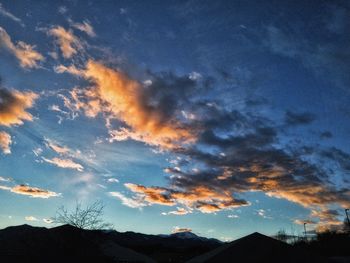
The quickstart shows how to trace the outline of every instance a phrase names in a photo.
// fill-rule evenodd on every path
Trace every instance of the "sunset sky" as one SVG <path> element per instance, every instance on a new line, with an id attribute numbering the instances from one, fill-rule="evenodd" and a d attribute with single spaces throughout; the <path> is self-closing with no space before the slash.
<path id="1" fill-rule="evenodd" d="M 170 233 L 181 228 L 188 228 L 198 235 L 229 240 L 257 231 L 271 235 L 283 228 L 289 233 L 300 234 L 306 221 L 309 230 L 340 227 L 344 219 L 344 208 L 350 208 L 350 1 L 87 1 L 0 1 L 0 228 L 24 223 L 48 227 L 55 226 L 49 221 L 59 206 L 73 207 L 77 201 L 87 205 L 99 199 L 105 203 L 105 220 L 114 224 L 116 230 L 160 234 Z"/>

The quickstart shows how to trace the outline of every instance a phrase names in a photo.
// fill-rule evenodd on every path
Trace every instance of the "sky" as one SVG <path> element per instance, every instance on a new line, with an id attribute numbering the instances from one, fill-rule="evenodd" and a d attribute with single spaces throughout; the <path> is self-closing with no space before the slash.
<path id="1" fill-rule="evenodd" d="M 105 205 L 104 218 L 119 231 L 132 231 L 153 234 L 164 234 L 187 229 L 202 236 L 231 240 L 256 231 L 271 235 L 282 229 L 292 234 L 301 234 L 306 221 L 308 230 L 338 229 L 344 220 L 344 208 L 350 208 L 350 105 L 350 6 L 348 1 L 69 1 L 0 1 L 0 228 L 24 223 L 48 227 L 54 226 L 51 220 L 59 206 L 73 208 L 77 202 L 87 205 L 100 199 Z"/>

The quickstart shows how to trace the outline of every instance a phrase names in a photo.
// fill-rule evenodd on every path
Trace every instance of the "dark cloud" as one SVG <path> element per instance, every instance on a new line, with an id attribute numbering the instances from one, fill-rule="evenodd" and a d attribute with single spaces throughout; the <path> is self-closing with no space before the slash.
<path id="1" fill-rule="evenodd" d="M 287 125 L 295 126 L 298 125 L 306 125 L 311 123 L 317 118 L 312 114 L 307 112 L 301 113 L 299 113 L 288 111 L 285 114 L 285 121 Z"/>
<path id="2" fill-rule="evenodd" d="M 347 153 L 342 150 L 335 147 L 332 147 L 328 149 L 322 150 L 320 154 L 324 157 L 339 164 L 340 167 L 344 170 L 348 172 L 350 172 L 350 154 Z"/>
<path id="3" fill-rule="evenodd" d="M 325 131 L 321 133 L 320 136 L 322 139 L 328 139 L 333 137 L 333 134 L 329 131 Z"/>
<path id="4" fill-rule="evenodd" d="M 22 92 L 15 90 L 8 90 L 0 87 L 0 125 L 6 126 L 19 125 L 23 124 L 23 121 L 31 121 L 33 118 L 31 114 L 26 110 L 33 106 L 35 101 L 38 97 L 37 93 L 29 92 Z"/>
<path id="5" fill-rule="evenodd" d="M 131 129 L 126 134 L 118 133 L 119 140 L 130 138 L 162 148 L 180 157 L 183 162 L 177 162 L 176 166 L 167 168 L 166 172 L 170 174 L 168 186 L 163 187 L 138 185 L 129 183 L 124 185 L 135 195 L 126 202 L 131 203 L 142 201 L 143 206 L 153 204 L 172 206 L 183 206 L 188 211 L 198 210 L 204 213 L 211 213 L 242 206 L 250 205 L 249 201 L 243 198 L 245 192 L 259 191 L 273 197 L 286 199 L 310 209 L 319 208 L 321 212 L 334 205 L 340 207 L 350 204 L 349 190 L 340 189 L 332 183 L 332 174 L 319 163 L 312 162 L 304 156 L 318 155 L 323 158 L 332 158 L 342 162 L 341 169 L 349 169 L 345 164 L 346 153 L 333 150 L 319 155 L 320 150 L 307 145 L 291 144 L 287 147 L 280 142 L 282 131 L 293 126 L 309 124 L 315 120 L 315 115 L 308 113 L 286 112 L 284 126 L 269 119 L 258 112 L 254 113 L 239 108 L 225 107 L 223 102 L 209 96 L 213 93 L 209 92 L 204 81 L 191 79 L 187 76 L 177 76 L 171 73 L 149 74 L 150 81 L 143 85 L 124 74 L 93 61 L 89 61 L 86 69 L 78 70 L 78 74 L 90 80 L 95 85 L 88 96 L 83 97 L 86 101 L 84 107 L 97 98 L 104 103 L 92 109 L 97 113 L 113 112 L 113 117 L 124 122 Z M 109 99 L 112 93 L 116 100 Z M 74 102 L 79 106 L 82 100 Z M 178 136 L 180 132 L 186 136 Z M 216 81 L 211 88 L 215 88 Z M 190 135 L 191 141 L 187 140 Z"/>

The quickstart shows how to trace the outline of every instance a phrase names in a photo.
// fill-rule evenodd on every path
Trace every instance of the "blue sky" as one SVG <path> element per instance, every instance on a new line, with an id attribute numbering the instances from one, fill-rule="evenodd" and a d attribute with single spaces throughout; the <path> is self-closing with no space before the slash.
<path id="1" fill-rule="evenodd" d="M 130 230 L 147 233 L 169 233 L 176 227 L 190 228 L 195 233 L 224 240 L 236 238 L 254 231 L 272 234 L 283 228 L 290 232 L 301 233 L 303 222 L 308 222 L 311 229 L 339 228 L 344 218 L 343 209 L 350 207 L 349 174 L 350 91 L 349 4 L 345 1 L 330 2 L 326 1 L 218 1 L 90 1 L 1 1 L 0 10 L 0 227 L 25 223 L 52 227 L 48 220 L 62 204 L 72 208 L 77 201 L 88 204 L 100 199 L 106 204 L 105 217 L 120 231 Z"/>

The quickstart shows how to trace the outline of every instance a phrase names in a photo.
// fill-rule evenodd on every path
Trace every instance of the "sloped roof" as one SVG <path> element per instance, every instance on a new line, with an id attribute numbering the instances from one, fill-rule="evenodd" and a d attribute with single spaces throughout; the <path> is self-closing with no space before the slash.
<path id="1" fill-rule="evenodd" d="M 246 263 L 261 262 L 267 262 L 271 263 L 276 262 L 291 263 L 298 262 L 296 263 L 328 262 L 323 258 L 312 254 L 307 251 L 302 250 L 285 243 L 256 232 L 254 233 L 229 243 L 202 255 L 201 255 L 190 260 L 186 263 L 212 263 L 217 262 L 224 263 L 233 262 L 238 263 L 242 262 Z"/>

